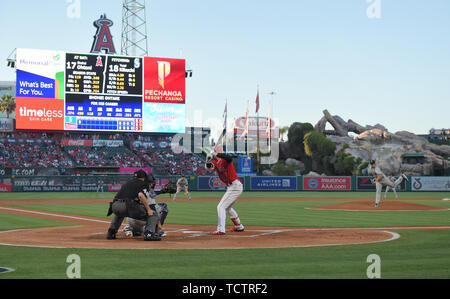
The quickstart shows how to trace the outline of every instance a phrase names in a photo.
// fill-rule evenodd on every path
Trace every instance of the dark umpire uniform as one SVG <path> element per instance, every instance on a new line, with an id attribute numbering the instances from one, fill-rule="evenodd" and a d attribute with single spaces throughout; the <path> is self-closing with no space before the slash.
<path id="1" fill-rule="evenodd" d="M 113 201 L 110 205 L 108 216 L 114 213 L 114 215 L 107 233 L 107 239 L 116 239 L 116 234 L 122 223 L 125 217 L 130 217 L 136 219 L 145 221 L 144 238 L 145 241 L 160 241 L 161 237 L 155 233 L 159 216 L 150 209 L 147 203 L 146 197 L 149 187 L 149 181 L 146 171 L 140 170 L 134 174 L 134 178 L 124 184 L 116 195 Z"/>

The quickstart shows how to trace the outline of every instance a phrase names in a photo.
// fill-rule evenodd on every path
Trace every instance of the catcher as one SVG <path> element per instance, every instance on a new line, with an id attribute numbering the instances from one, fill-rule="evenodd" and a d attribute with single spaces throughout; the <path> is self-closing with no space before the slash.
<path id="1" fill-rule="evenodd" d="M 176 192 L 176 186 L 174 182 L 169 182 L 159 191 L 154 190 L 156 182 L 154 177 L 151 174 L 149 177 L 149 188 L 147 192 L 145 192 L 146 197 L 149 207 L 158 217 L 157 225 L 154 229 L 155 233 L 162 237 L 166 236 L 166 233 L 161 229 L 164 223 L 169 211 L 167 203 L 158 203 L 157 205 L 155 200 L 158 195 L 167 193 L 172 194 Z M 144 233 L 145 227 L 145 223 L 144 221 L 128 217 L 127 220 L 127 225 L 123 229 L 123 231 L 127 237 L 140 236 Z"/>
<path id="2" fill-rule="evenodd" d="M 122 223 L 125 217 L 132 217 L 140 220 L 145 223 L 144 238 L 145 241 L 160 241 L 161 237 L 154 231 L 159 218 L 150 208 L 147 203 L 145 194 L 148 192 L 149 182 L 148 176 L 146 172 L 142 170 L 139 170 L 134 173 L 134 178 L 123 185 L 110 204 L 107 216 L 114 215 L 107 233 L 107 239 L 112 240 L 116 239 L 116 234 Z"/>
<path id="3" fill-rule="evenodd" d="M 191 200 L 191 199 L 188 188 L 188 182 L 184 175 L 182 175 L 180 179 L 176 182 L 176 188 L 177 186 L 176 192 L 174 196 L 173 201 L 176 201 L 177 196 L 180 192 L 184 191 L 189 201 Z"/>

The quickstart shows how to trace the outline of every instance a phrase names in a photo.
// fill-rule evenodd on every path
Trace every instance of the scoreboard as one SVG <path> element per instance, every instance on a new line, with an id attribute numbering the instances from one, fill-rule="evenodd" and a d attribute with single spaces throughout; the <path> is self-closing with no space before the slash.
<path id="1" fill-rule="evenodd" d="M 143 101 L 142 94 L 143 82 L 142 77 L 143 59 L 138 57 L 125 57 L 101 55 L 84 55 L 73 53 L 67 53 L 66 56 L 65 115 L 70 116 L 65 123 L 65 129 L 129 131 L 143 131 L 142 121 L 143 115 L 142 109 Z"/>
<path id="2" fill-rule="evenodd" d="M 16 129 L 73 130 L 116 131 L 139 132 L 184 133 L 185 125 L 185 61 L 181 59 L 119 56 L 115 55 L 75 53 L 56 51 L 17 49 L 17 84 Z"/>

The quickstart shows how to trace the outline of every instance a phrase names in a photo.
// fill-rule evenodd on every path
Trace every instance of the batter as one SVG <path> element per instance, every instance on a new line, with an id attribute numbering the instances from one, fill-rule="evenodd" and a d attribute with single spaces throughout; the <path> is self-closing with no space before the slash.
<path id="1" fill-rule="evenodd" d="M 242 193 L 243 191 L 243 186 L 236 173 L 231 156 L 222 153 L 216 154 L 213 152 L 207 156 L 205 168 L 209 170 L 214 170 L 218 173 L 219 178 L 227 187 L 226 191 L 217 207 L 218 219 L 217 230 L 209 233 L 213 235 L 226 235 L 225 228 L 226 216 L 229 216 L 234 225 L 231 231 L 240 232 L 244 231 L 244 227 L 241 223 L 237 212 L 232 207 Z"/>

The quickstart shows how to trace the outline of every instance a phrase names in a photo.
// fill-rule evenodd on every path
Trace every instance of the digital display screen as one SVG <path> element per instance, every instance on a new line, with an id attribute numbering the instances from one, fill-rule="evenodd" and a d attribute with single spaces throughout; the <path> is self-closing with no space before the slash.
<path id="1" fill-rule="evenodd" d="M 16 123 L 16 129 L 26 129 L 98 131 L 153 132 L 166 133 L 185 133 L 185 60 L 164 58 L 117 56 L 119 55 L 71 53 L 57 51 L 17 49 L 17 78 Z"/>

